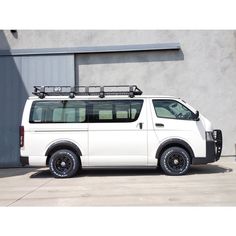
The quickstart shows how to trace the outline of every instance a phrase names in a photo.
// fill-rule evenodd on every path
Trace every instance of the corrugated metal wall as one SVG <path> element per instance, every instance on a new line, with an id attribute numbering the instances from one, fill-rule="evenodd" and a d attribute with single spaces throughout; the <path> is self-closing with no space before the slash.
<path id="1" fill-rule="evenodd" d="M 18 132 L 25 101 L 32 91 L 32 87 L 35 85 L 74 85 L 75 78 L 74 77 L 75 72 L 74 65 L 74 55 L 49 55 L 45 56 L 16 56 L 18 57 L 6 56 L 0 57 L 0 166 L 2 167 L 19 166 L 19 136 Z"/>

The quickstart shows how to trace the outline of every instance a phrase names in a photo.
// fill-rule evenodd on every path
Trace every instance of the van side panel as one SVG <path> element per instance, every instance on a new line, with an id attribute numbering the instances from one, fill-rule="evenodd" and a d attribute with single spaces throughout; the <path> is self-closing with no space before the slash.
<path id="1" fill-rule="evenodd" d="M 21 156 L 29 156 L 29 165 L 37 165 L 45 163 L 46 166 L 46 159 L 45 154 L 49 147 L 55 143 L 61 141 L 69 141 L 73 143 L 78 146 L 82 153 L 81 160 L 82 164 L 86 166 L 88 163 L 88 124 L 86 123 L 29 123 L 29 117 L 32 101 L 28 100 L 25 106 L 25 108 L 22 121 L 22 125 L 24 125 L 25 135 L 25 140 L 24 147 L 21 148 Z M 42 162 L 40 161 L 40 157 L 42 157 Z"/>
<path id="2" fill-rule="evenodd" d="M 147 120 L 146 99 L 144 99 L 142 108 L 138 118 L 132 122 L 117 122 L 111 123 L 107 122 L 101 123 L 89 123 L 89 165 L 92 166 L 147 166 Z"/>
<path id="3" fill-rule="evenodd" d="M 148 148 L 147 146 L 148 152 L 148 166 L 157 166 L 157 162 L 156 153 L 158 146 L 159 148 L 160 142 L 156 133 L 153 126 L 153 120 L 151 114 L 152 114 L 151 111 L 151 99 L 148 98 L 147 101 L 147 112 L 148 132 Z"/>

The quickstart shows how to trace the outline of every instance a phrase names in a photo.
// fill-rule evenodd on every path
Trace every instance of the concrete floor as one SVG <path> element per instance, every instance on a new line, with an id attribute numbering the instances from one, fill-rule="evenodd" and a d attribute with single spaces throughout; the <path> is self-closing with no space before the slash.
<path id="1" fill-rule="evenodd" d="M 150 169 L 102 170 L 83 170 L 79 176 L 69 179 L 56 179 L 52 177 L 48 169 L 42 168 L 26 168 L 0 169 L 0 206 L 236 206 L 236 165 L 235 158 L 227 158 L 225 157 L 216 163 L 205 165 L 191 167 L 190 171 L 188 175 L 175 177 L 171 176 L 166 176 L 159 170 Z"/>

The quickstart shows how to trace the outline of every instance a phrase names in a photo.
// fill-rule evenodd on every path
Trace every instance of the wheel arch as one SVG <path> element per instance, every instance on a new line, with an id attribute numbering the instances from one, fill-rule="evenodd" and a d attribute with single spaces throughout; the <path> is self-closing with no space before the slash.
<path id="1" fill-rule="evenodd" d="M 68 141 L 58 141 L 49 146 L 45 154 L 46 157 L 47 155 L 46 164 L 47 165 L 49 164 L 49 160 L 52 154 L 57 151 L 61 149 L 67 149 L 75 153 L 77 156 L 81 164 L 80 156 L 82 156 L 82 153 L 80 149 L 75 143 Z"/>
<path id="2" fill-rule="evenodd" d="M 192 163 L 192 159 L 195 158 L 194 152 L 193 151 L 190 145 L 185 141 L 180 139 L 177 139 L 173 138 L 175 139 L 170 139 L 165 141 L 162 143 L 161 143 L 156 152 L 156 158 L 159 162 L 159 160 L 163 152 L 167 149 L 171 147 L 178 147 L 182 148 L 186 150 L 190 156 L 191 160 L 191 164 Z"/>

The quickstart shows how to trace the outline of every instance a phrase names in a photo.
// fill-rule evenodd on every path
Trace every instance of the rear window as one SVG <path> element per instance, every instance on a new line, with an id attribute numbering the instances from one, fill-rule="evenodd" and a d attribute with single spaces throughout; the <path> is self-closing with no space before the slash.
<path id="1" fill-rule="evenodd" d="M 30 115 L 30 123 L 81 123 L 86 122 L 86 103 L 83 101 L 71 101 L 66 100 L 62 101 L 39 101 L 33 102 Z"/>
<path id="2" fill-rule="evenodd" d="M 92 123 L 113 122 L 132 122 L 138 119 L 142 108 L 143 100 L 114 100 L 92 101 L 77 101 L 66 100 L 62 101 L 37 101 L 33 102 L 30 115 L 30 123 L 81 123 L 88 122 Z"/>

